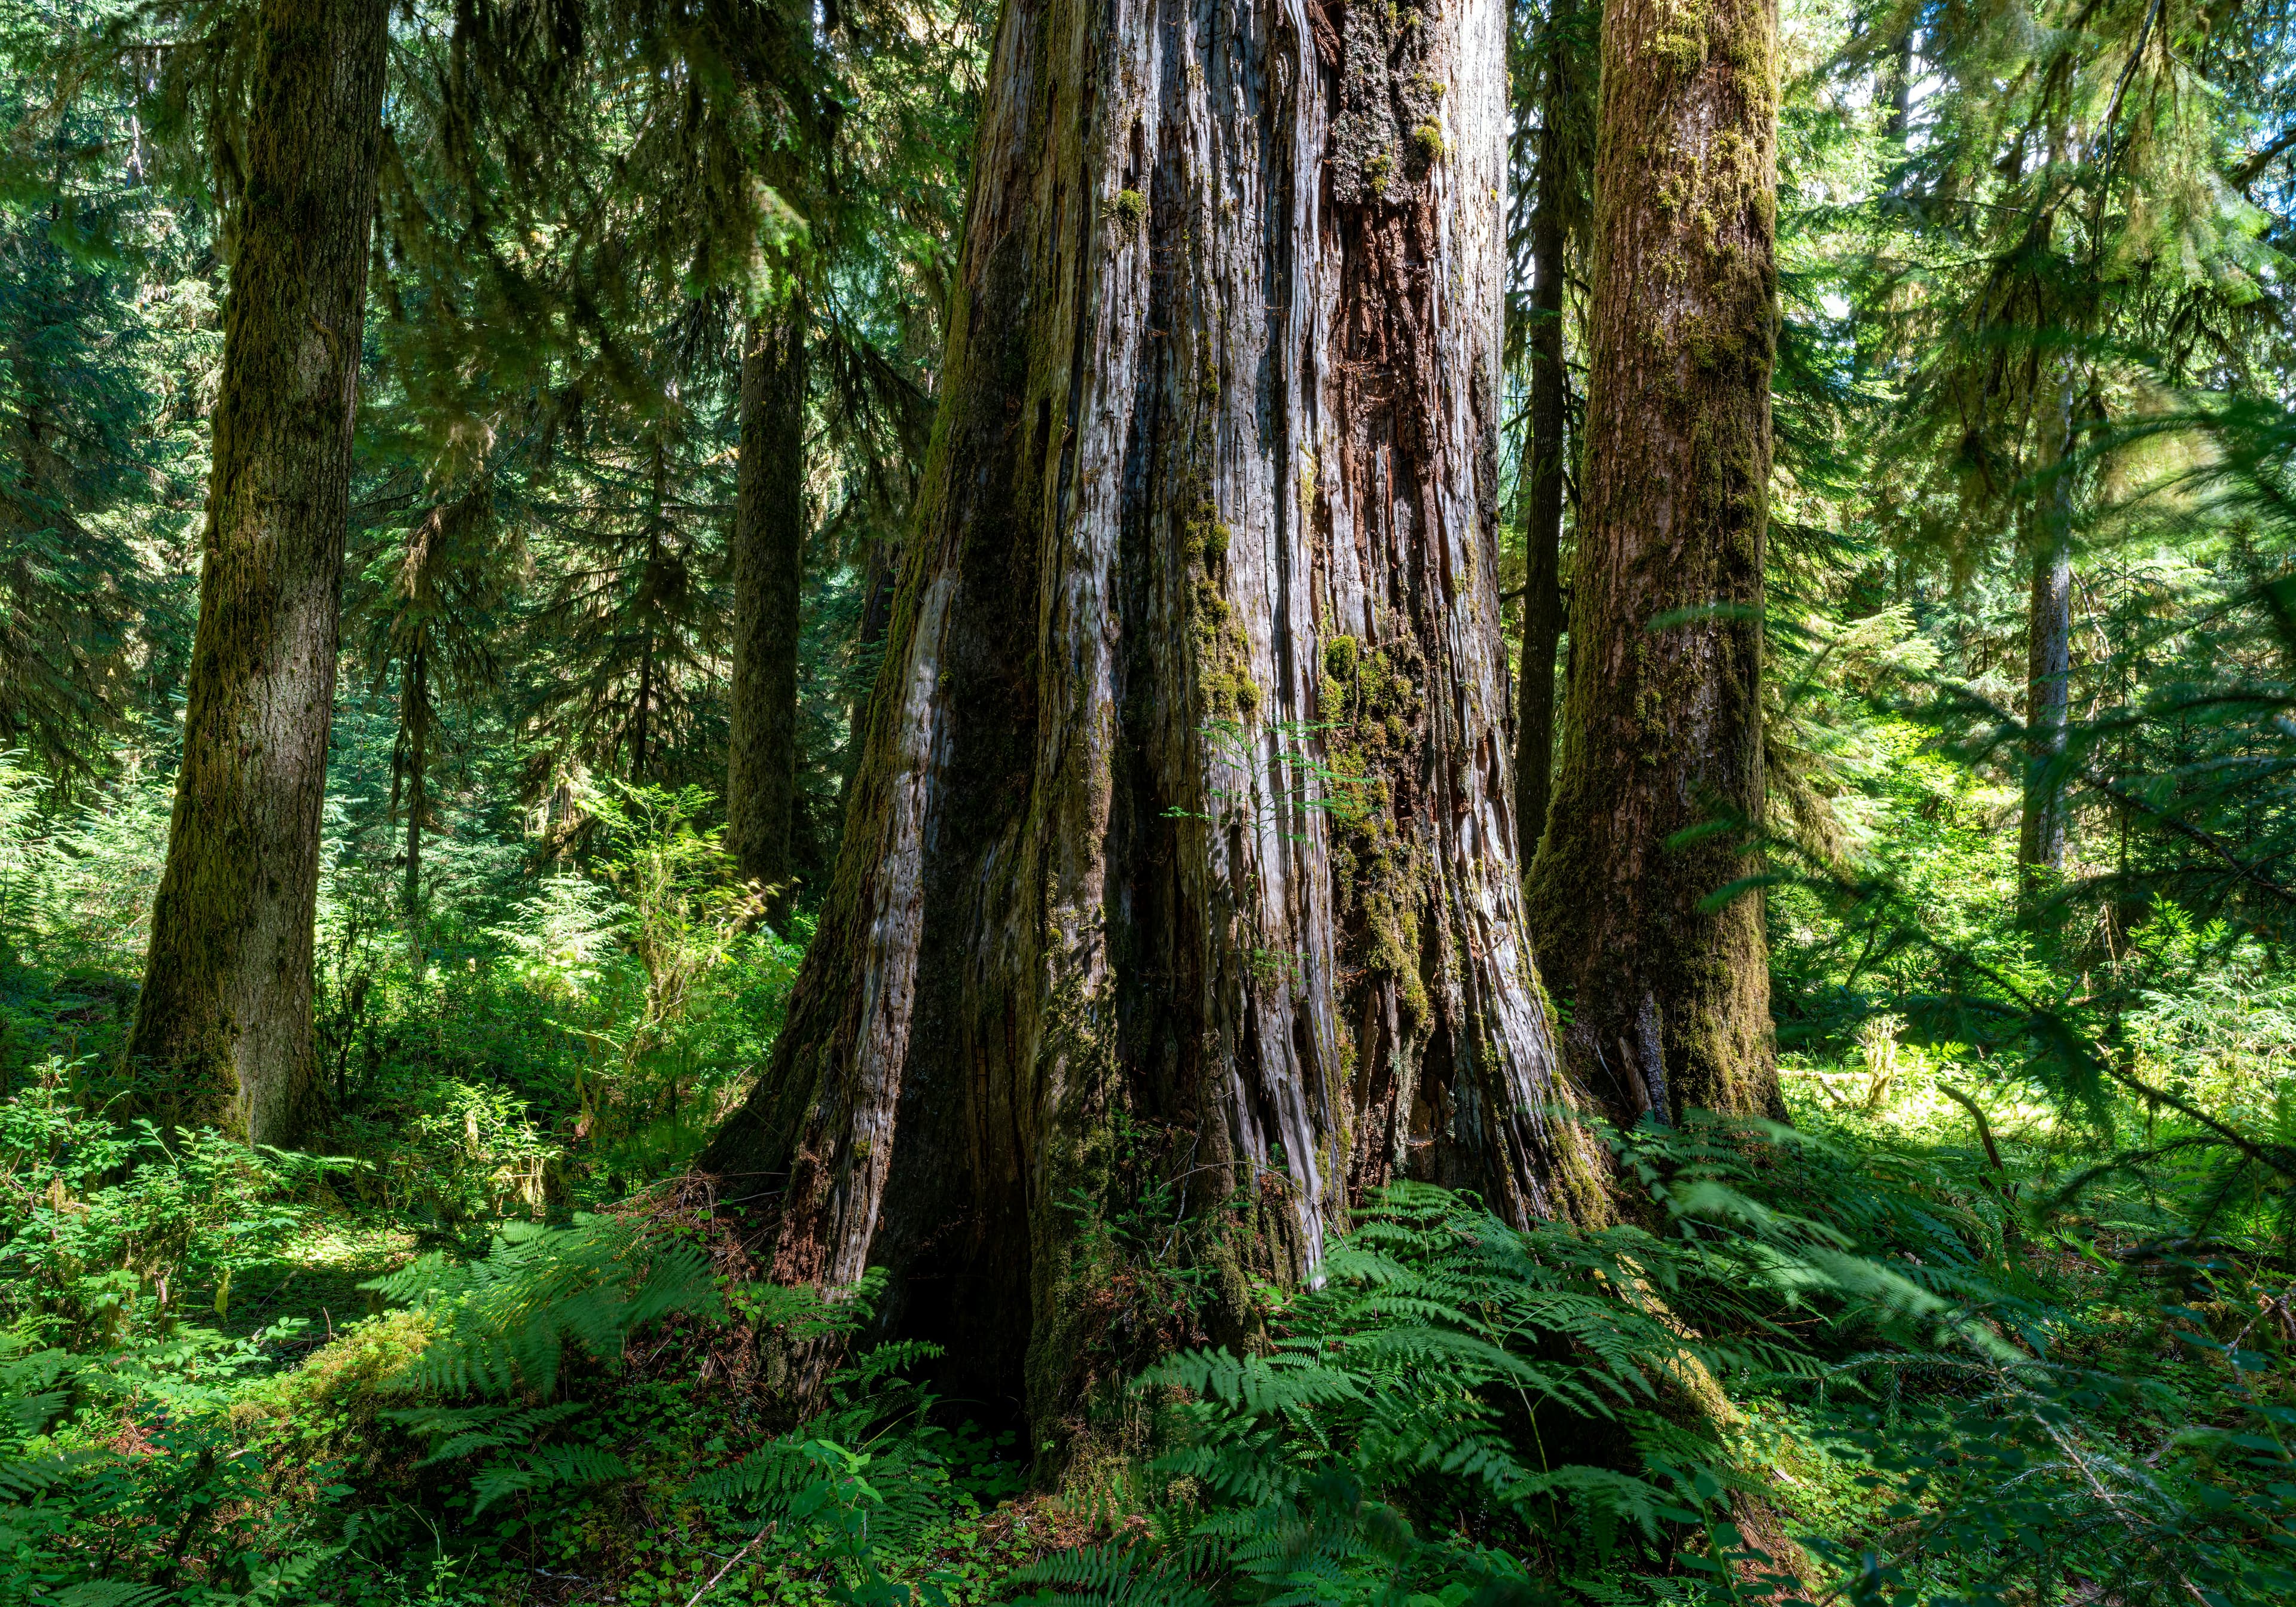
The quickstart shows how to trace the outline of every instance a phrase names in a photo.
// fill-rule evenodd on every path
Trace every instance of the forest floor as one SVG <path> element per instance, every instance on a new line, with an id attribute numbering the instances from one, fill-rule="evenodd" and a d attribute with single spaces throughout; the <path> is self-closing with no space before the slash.
<path id="1" fill-rule="evenodd" d="M 636 1365 L 611 1391 L 589 1385 L 585 1397 L 611 1418 L 640 1476 L 612 1491 L 531 1504 L 433 1557 L 422 1600 L 653 1603 L 905 1600 L 906 1586 L 931 1588 L 917 1598 L 956 1604 L 1015 1600 L 1007 1581 L 1015 1569 L 1100 1542 L 1147 1537 L 1153 1521 L 1123 1476 L 1087 1477 L 1055 1495 L 1029 1488 L 1027 1461 L 1010 1433 L 976 1429 L 964 1402 L 939 1401 L 922 1419 L 890 1414 L 859 1441 L 887 1455 L 871 1500 L 908 1509 L 865 1546 L 818 1524 L 800 1536 L 767 1524 L 748 1543 L 676 1496 L 695 1456 L 712 1457 L 728 1442 L 713 1420 L 727 1405 L 659 1365 Z M 1923 1477 L 1859 1454 L 1807 1377 L 1742 1386 L 1734 1402 L 1743 1417 L 1726 1435 L 1734 1460 L 1759 1472 L 1764 1495 L 1792 1534 L 1831 1541 L 1845 1554 L 1918 1532 L 1937 1515 Z M 236 1337 L 269 1336 L 270 1354 L 291 1368 L 385 1306 L 373 1281 L 444 1245 L 470 1257 L 522 1216 L 463 1223 L 455 1235 L 340 1199 L 238 1279 L 224 1327 Z M 2121 1326 L 2152 1334 L 2150 1384 L 2206 1393 L 2210 1362 L 2159 1341 L 2159 1325 L 2128 1270 L 2159 1237 L 2159 1220 L 2134 1196 L 2060 1216 L 2046 1231 L 2004 1242 L 1996 1272 L 2030 1306 L 2073 1315 L 2090 1336 Z M 1901 1074 L 1789 1067 L 1786 1081 L 1803 1132 L 1895 1154 L 1906 1168 L 1936 1177 L 1985 1175 L 1990 1165 L 1966 1111 L 1938 1090 L 1939 1069 L 1917 1067 Z M 2078 1161 L 2084 1136 L 2041 1104 L 1996 1108 L 1996 1143 L 2008 1174 L 1988 1183 L 2033 1194 L 2054 1186 Z M 1922 1596 L 1982 1587 L 1988 1562 L 1948 1551 L 1931 1556 L 1915 1575 Z M 2142 1461 L 2146 1436 L 2177 1432 L 2167 1418 L 2145 1414 L 2123 1423 L 2127 1459 Z M 1775 1318 L 1775 1338 L 1825 1330 L 1834 1315 L 1818 1306 Z M 892 1595 L 856 1594 L 856 1564 Z M 867 1450 L 852 1467 L 869 1479 Z"/>

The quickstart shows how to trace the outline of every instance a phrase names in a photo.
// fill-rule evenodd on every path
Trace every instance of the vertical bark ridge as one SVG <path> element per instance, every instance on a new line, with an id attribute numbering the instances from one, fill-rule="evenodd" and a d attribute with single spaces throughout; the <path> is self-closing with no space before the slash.
<path id="1" fill-rule="evenodd" d="M 1015 0 L 1000 23 L 938 420 L 837 879 L 773 1062 L 703 1164 L 760 1176 L 781 1273 L 848 1283 L 873 1263 L 894 1272 L 892 1320 L 950 1340 L 982 1384 L 1020 1393 L 1045 1442 L 1073 1445 L 1101 1308 L 1076 1212 L 1107 1199 L 1118 1127 L 1151 1136 L 1188 1209 L 1231 1222 L 1205 1246 L 1234 1321 L 1243 1321 L 1250 1276 L 1306 1276 L 1359 1191 L 1403 1174 L 1474 1185 L 1516 1218 L 1587 1208 L 1595 1170 L 1557 1077 L 1517 892 L 1496 591 L 1495 437 L 1504 11 L 1480 0 L 1391 20 L 1385 7 L 1168 0 Z"/>
<path id="2" fill-rule="evenodd" d="M 388 5 L 381 0 L 264 0 L 244 161 L 245 186 L 233 219 L 223 375 L 217 406 L 198 621 L 188 678 L 184 752 L 142 992 L 127 1053 L 144 1107 L 163 1122 L 216 1123 L 264 1144 L 292 1142 L 316 1088 L 311 1014 L 312 941 L 328 737 L 336 670 L 353 419 L 381 128 Z"/>

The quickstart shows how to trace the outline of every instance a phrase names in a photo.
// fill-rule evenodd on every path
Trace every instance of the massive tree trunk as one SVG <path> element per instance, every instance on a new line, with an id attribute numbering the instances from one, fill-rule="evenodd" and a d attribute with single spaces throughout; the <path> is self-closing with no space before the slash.
<path id="1" fill-rule="evenodd" d="M 1520 855 L 1525 865 L 1530 863 L 1546 824 L 1552 778 L 1554 723 L 1554 660 L 1564 622 L 1560 573 L 1560 543 L 1564 487 L 1566 391 L 1562 319 L 1566 206 L 1576 179 L 1566 168 L 1571 148 L 1566 126 L 1571 95 L 1568 30 L 1574 8 L 1566 0 L 1554 0 L 1544 20 L 1542 102 L 1532 232 L 1533 279 L 1528 341 L 1530 359 L 1530 440 L 1523 469 L 1525 529 L 1528 558 L 1518 710 L 1516 784 Z"/>
<path id="2" fill-rule="evenodd" d="M 1677 834 L 1729 816 L 1757 822 L 1761 813 L 1760 610 L 1770 436 L 1768 382 L 1775 352 L 1775 23 L 1772 0 L 1727 0 L 1686 11 L 1664 0 L 1612 0 L 1604 15 L 1597 158 L 1591 370 L 1571 606 L 1572 648 L 1562 772 L 1531 880 L 1532 926 L 1557 992 L 1570 999 L 1570 1064 L 1623 1120 L 1650 1110 L 1670 1120 L 1689 1107 L 1779 1113 L 1760 901 L 1748 896 L 1710 909 L 1705 900 L 1753 869 L 1742 833 L 1713 832 L 1683 843 Z"/>
<path id="3" fill-rule="evenodd" d="M 1471 0 L 1422 12 L 1233 0 L 1196 10 L 1010 1 L 999 24 L 935 431 L 836 876 L 771 1065 L 703 1161 L 773 1203 L 765 1226 L 775 1275 L 844 1286 L 874 1264 L 892 1274 L 887 1322 L 943 1339 L 981 1396 L 1021 1398 L 1048 1461 L 1072 1449 L 1093 1374 L 1107 1371 L 1118 1247 L 1089 1218 L 1143 1209 L 1128 1193 L 1147 1173 L 1170 1181 L 1171 1256 L 1204 1269 L 1219 1333 L 1250 1321 L 1249 1277 L 1300 1278 L 1364 1190 L 1407 1176 L 1471 1187 L 1514 1219 L 1600 1207 L 1595 1169 L 1563 1101 L 1520 910 L 1496 585 L 1496 409 L 1504 6 Z"/>
<path id="4" fill-rule="evenodd" d="M 2035 531 L 2030 544 L 2031 569 L 2028 630 L 2027 767 L 2019 849 L 2023 890 L 2029 899 L 2039 896 L 2045 878 L 2063 870 L 2067 844 L 2068 801 L 2060 773 L 2068 739 L 2071 594 L 2072 476 L 2066 466 L 2073 439 L 2074 386 L 2070 373 L 2040 404 L 2040 457 L 2055 476 L 2036 496 L 2029 511 Z"/>
<path id="5" fill-rule="evenodd" d="M 734 562 L 735 594 L 726 842 L 741 877 L 774 890 L 767 917 L 778 927 L 790 906 L 797 768 L 798 669 L 805 534 L 806 301 L 800 290 L 784 309 L 754 321 L 745 337 L 741 377 L 741 422 Z"/>
<path id="6" fill-rule="evenodd" d="M 147 1109 L 163 1120 L 224 1125 L 262 1144 L 292 1139 L 315 1083 L 311 1009 L 313 923 L 330 716 L 335 682 L 351 438 L 378 152 L 389 6 L 381 0 L 266 0 L 259 13 L 253 108 L 243 151 L 244 187 L 231 234 L 232 263 L 197 627 L 188 683 L 183 761 L 142 995 L 127 1053 Z"/>

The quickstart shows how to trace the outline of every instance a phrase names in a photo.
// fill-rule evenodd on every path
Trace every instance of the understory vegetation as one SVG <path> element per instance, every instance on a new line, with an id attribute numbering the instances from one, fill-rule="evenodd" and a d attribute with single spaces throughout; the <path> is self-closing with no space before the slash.
<path id="1" fill-rule="evenodd" d="M 1260 1290 L 1260 1332 L 1240 1352 L 1204 1341 L 1199 1230 L 1166 1190 L 1079 1205 L 1122 1270 L 1097 1327 L 1111 1381 L 1094 1409 L 1128 1453 L 1042 1493 L 1006 1404 L 939 1397 L 931 1348 L 876 1337 L 870 1283 L 840 1300 L 774 1283 L 713 1215 L 714 1189 L 685 1166 L 779 1017 L 795 950 L 731 902 L 689 801 L 633 788 L 593 801 L 601 835 L 586 863 L 537 873 L 476 829 L 444 866 L 419 945 L 372 898 L 355 829 L 336 839 L 321 908 L 334 1125 L 292 1155 L 115 1119 L 107 1049 L 133 984 L 135 911 L 152 876 L 150 788 L 120 787 L 60 808 L 20 767 L 7 775 L 5 1211 L 0 1534 L 7 1602 L 1424 1603 L 1687 1600 L 2276 1602 L 2296 1587 L 2295 1251 L 2288 1234 L 2290 983 L 2259 938 L 2161 897 L 2085 982 L 2014 918 L 2014 866 L 1988 849 L 1991 791 L 1930 727 L 1882 709 L 1871 725 L 1869 881 L 1808 877 L 1775 897 L 1781 972 L 1814 1021 L 1786 1065 L 1796 1126 L 1709 1119 L 1611 1135 L 1625 1207 L 1610 1227 L 1509 1227 L 1465 1197 L 1403 1183 L 1368 1204 L 1308 1290 Z M 2108 1052 L 2159 1100 L 2079 1067 Z M 802 1396 L 795 1386 L 840 1341 L 831 1372 Z"/>

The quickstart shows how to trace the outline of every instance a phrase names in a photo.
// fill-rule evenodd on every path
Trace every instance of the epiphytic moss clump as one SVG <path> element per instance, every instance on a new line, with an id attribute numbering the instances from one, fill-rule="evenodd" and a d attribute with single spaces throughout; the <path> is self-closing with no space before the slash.
<path id="1" fill-rule="evenodd" d="M 1402 201 L 1398 181 L 1421 182 L 1447 149 L 1438 111 L 1445 88 L 1435 57 L 1445 46 L 1429 23 L 1431 12 L 1390 5 L 1349 5 L 1341 10 L 1339 106 L 1331 130 L 1329 152 L 1335 201 L 1345 207 Z"/>
<path id="2" fill-rule="evenodd" d="M 1196 512 L 1185 526 L 1184 539 L 1189 556 L 1208 567 L 1225 560 L 1231 542 L 1231 530 L 1218 518 L 1215 504 L 1206 501 L 1200 504 Z"/>
<path id="3" fill-rule="evenodd" d="M 1191 638 L 1195 650 L 1196 676 L 1205 717 L 1227 721 L 1255 714 L 1260 703 L 1260 691 L 1250 672 L 1247 645 L 1231 604 L 1222 591 L 1214 571 L 1226 559 L 1233 534 L 1218 517 L 1215 504 L 1205 498 L 1183 527 L 1181 545 L 1191 569 Z"/>
<path id="4" fill-rule="evenodd" d="M 1144 195 L 1139 190 L 1125 188 L 1117 193 L 1111 203 L 1111 210 L 1121 228 L 1136 233 L 1144 225 L 1147 210 L 1147 204 Z"/>
<path id="5" fill-rule="evenodd" d="M 1398 811 L 1408 807 L 1405 793 L 1417 770 L 1416 750 L 1423 708 L 1419 680 L 1421 663 L 1415 638 L 1400 631 L 1383 646 L 1367 651 L 1354 635 L 1336 635 L 1324 643 L 1321 711 L 1328 726 L 1329 764 L 1338 774 L 1362 777 L 1362 808 L 1333 818 L 1332 847 L 1333 889 L 1350 965 L 1373 980 L 1394 983 L 1407 1031 L 1431 1019 L 1431 1005 L 1420 967 L 1420 914 L 1429 874 L 1416 843 L 1399 829 Z"/>

